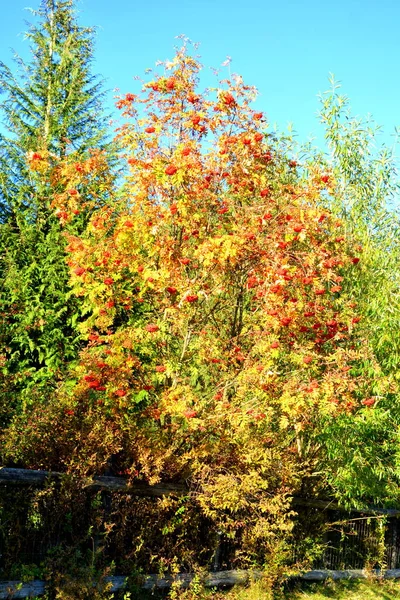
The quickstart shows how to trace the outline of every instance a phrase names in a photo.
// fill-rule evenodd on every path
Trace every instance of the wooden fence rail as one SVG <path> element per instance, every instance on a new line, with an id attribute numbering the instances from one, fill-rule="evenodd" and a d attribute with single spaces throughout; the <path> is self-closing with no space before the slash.
<path id="1" fill-rule="evenodd" d="M 161 483 L 153 485 L 149 485 L 143 482 L 132 482 L 123 477 L 105 476 L 94 476 L 85 479 L 85 487 L 124 492 L 143 497 L 160 497 L 169 495 L 180 496 L 190 494 L 188 487 L 183 484 L 175 483 Z M 0 485 L 5 484 L 39 486 L 43 485 L 46 481 L 61 480 L 66 474 L 42 470 L 21 469 L 4 467 L 0 467 Z M 330 500 L 292 497 L 293 505 L 319 508 L 323 510 L 336 510 L 348 512 L 346 508 Z M 369 515 L 386 515 L 390 517 L 400 516 L 400 509 L 389 509 L 371 506 L 367 506 L 359 509 L 351 509 L 351 512 L 357 512 Z"/>
<path id="2" fill-rule="evenodd" d="M 315 570 L 290 577 L 305 581 L 346 580 L 366 579 L 370 578 L 381 579 L 400 579 L 400 569 L 392 569 L 387 571 L 375 570 L 371 571 L 357 570 L 336 571 L 324 570 Z M 213 588 L 230 587 L 236 585 L 245 585 L 262 577 L 262 573 L 257 571 L 232 570 L 210 573 L 206 574 L 201 581 L 206 588 Z M 0 600 L 27 598 L 44 595 L 46 591 L 46 582 L 37 580 L 26 583 L 18 581 L 0 582 Z M 183 588 L 187 588 L 193 580 L 194 574 L 184 574 L 168 577 L 161 577 L 157 575 L 145 575 L 139 583 L 141 589 L 150 591 L 168 589 L 174 583 L 179 582 Z M 126 589 L 128 578 L 123 576 L 105 577 L 104 583 L 111 583 L 110 592 Z"/>
<path id="3" fill-rule="evenodd" d="M 184 496 L 195 493 L 189 490 L 186 485 L 175 483 L 160 483 L 152 486 L 142 482 L 133 482 L 125 477 L 102 476 L 95 476 L 81 479 L 87 489 L 100 489 L 112 492 L 123 492 L 142 497 Z M 37 470 L 0 467 L 0 485 L 39 487 L 50 481 L 60 481 L 68 475 L 62 473 Z M 390 579 L 400 578 L 400 569 L 395 569 L 366 571 L 359 569 L 350 569 L 345 571 L 325 570 L 314 570 L 294 576 L 299 579 L 307 581 L 322 581 L 328 579 L 357 579 L 371 577 Z M 245 585 L 250 581 L 262 577 L 261 572 L 255 572 L 236 570 L 227 570 L 204 574 L 203 583 L 208 588 L 238 585 Z M 24 598 L 43 595 L 46 590 L 46 583 L 42 581 L 21 582 L 17 581 L 0 582 L 0 600 L 11 598 Z M 188 587 L 193 579 L 194 575 L 185 573 L 172 576 L 146 575 L 137 583 L 145 590 L 169 588 L 174 581 L 180 582 L 183 587 Z M 293 497 L 293 505 L 317 508 L 323 510 L 328 510 L 349 512 L 349 511 L 330 500 L 312 499 Z M 400 510 L 394 509 L 386 509 L 373 506 L 367 506 L 356 510 L 352 509 L 352 513 L 357 512 L 366 515 L 385 515 L 389 517 L 396 517 L 400 516 Z M 111 584 L 111 591 L 123 590 L 126 586 L 127 577 L 123 576 L 108 577 L 104 581 Z"/>
<path id="4" fill-rule="evenodd" d="M 163 483 L 151 485 L 141 482 L 130 483 L 127 479 L 122 477 L 102 476 L 98 476 L 90 478 L 84 478 L 85 487 L 90 488 L 98 488 L 113 491 L 129 492 L 134 495 L 146 497 L 160 497 L 168 495 L 175 495 L 179 496 L 188 494 L 188 488 L 182 484 L 177 484 Z M 0 467 L 0 485 L 3 484 L 41 486 L 47 481 L 55 480 L 59 481 L 67 475 L 61 473 L 37 470 L 23 469 Z"/>

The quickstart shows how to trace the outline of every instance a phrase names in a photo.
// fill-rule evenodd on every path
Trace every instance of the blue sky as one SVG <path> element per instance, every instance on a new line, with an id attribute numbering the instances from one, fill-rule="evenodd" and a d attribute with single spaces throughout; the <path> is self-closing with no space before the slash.
<path id="1" fill-rule="evenodd" d="M 342 85 L 342 92 L 350 97 L 354 113 L 361 116 L 370 113 L 384 129 L 383 141 L 392 144 L 394 125 L 400 125 L 399 95 L 400 89 L 399 67 L 400 53 L 400 36 L 398 30 L 400 19 L 400 2 L 396 0 L 284 0 L 278 1 L 262 0 L 135 0 L 77 0 L 81 24 L 98 26 L 98 32 L 94 70 L 104 77 L 110 90 L 108 105 L 112 106 L 113 89 L 119 87 L 122 92 L 137 91 L 138 83 L 133 78 L 158 61 L 172 57 L 177 35 L 184 33 L 192 40 L 200 43 L 199 53 L 206 68 L 219 67 L 228 55 L 232 57 L 231 72 L 242 74 L 246 83 L 257 86 L 260 94 L 256 107 L 266 112 L 271 123 L 276 122 L 281 130 L 285 128 L 292 121 L 301 141 L 313 134 L 321 144 L 321 132 L 316 115 L 319 105 L 317 94 L 329 88 L 328 75 L 333 72 Z M 27 43 L 23 38 L 24 21 L 31 18 L 25 7 L 37 8 L 39 0 L 0 0 L 2 18 L 0 22 L 0 60 L 11 65 L 11 46 L 26 57 Z"/>

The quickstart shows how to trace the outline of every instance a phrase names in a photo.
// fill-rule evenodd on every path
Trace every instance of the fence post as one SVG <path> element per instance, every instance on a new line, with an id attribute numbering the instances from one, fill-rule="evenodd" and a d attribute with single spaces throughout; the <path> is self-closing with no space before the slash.
<path id="1" fill-rule="evenodd" d="M 222 531 L 218 531 L 217 534 L 217 543 L 212 563 L 212 571 L 215 572 L 221 570 L 221 560 L 222 550 L 223 536 Z"/>

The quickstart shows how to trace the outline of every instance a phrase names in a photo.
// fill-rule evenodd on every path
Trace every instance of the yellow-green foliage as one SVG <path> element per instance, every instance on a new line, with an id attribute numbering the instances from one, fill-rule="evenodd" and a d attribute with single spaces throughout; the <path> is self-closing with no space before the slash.
<path id="1" fill-rule="evenodd" d="M 400 599 L 400 581 L 371 581 L 345 582 L 335 583 L 331 581 L 323 584 L 315 584 L 300 588 L 296 591 L 289 592 L 284 596 L 285 600 L 323 600 L 327 599 L 338 600 L 396 600 Z"/>

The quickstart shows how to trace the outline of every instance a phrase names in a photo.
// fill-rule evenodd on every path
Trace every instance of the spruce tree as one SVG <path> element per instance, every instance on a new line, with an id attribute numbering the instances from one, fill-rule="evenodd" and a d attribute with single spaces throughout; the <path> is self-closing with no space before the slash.
<path id="1" fill-rule="evenodd" d="M 91 72 L 91 63 L 93 56 L 93 29 L 78 26 L 74 12 L 74 0 L 42 0 L 40 10 L 32 11 L 38 22 L 26 33 L 31 45 L 32 60 L 26 64 L 17 54 L 14 61 L 16 72 L 0 61 L 0 90 L 5 97 L 0 105 L 8 135 L 0 135 L 0 200 L 3 220 L 24 208 L 33 209 L 32 186 L 26 160 L 27 152 L 43 148 L 61 157 L 71 148 L 83 152 L 104 143 L 104 120 L 99 119 L 102 109 L 102 84 Z"/>
<path id="2" fill-rule="evenodd" d="M 32 171 L 28 160 L 32 153 L 44 154 L 57 160 L 73 153 L 78 160 L 87 157 L 89 150 L 95 148 L 110 152 L 105 133 L 106 122 L 102 112 L 102 82 L 91 73 L 94 36 L 94 29 L 78 26 L 73 0 L 43 0 L 38 10 L 32 11 L 35 19 L 27 34 L 30 43 L 31 59 L 27 64 L 16 54 L 14 58 L 15 70 L 0 61 L 0 108 L 5 132 L 0 137 L 0 356 L 2 406 L 0 416 L 6 422 L 15 409 L 23 405 L 23 398 L 43 398 L 55 386 L 67 363 L 75 358 L 79 347 L 78 325 L 81 311 L 79 300 L 72 295 L 68 283 L 68 272 L 65 260 L 65 239 L 51 205 L 56 190 L 47 170 Z M 81 215 L 71 227 L 77 231 L 83 226 L 85 215 Z M 99 196 L 93 188 L 79 192 Z"/>

